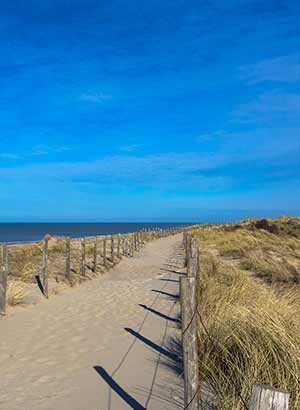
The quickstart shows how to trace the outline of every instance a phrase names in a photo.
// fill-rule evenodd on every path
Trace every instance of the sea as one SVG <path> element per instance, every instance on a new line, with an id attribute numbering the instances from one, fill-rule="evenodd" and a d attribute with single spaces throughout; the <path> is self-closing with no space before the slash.
<path id="1" fill-rule="evenodd" d="M 187 223 L 0 223 L 0 243 L 8 243 L 29 242 L 41 240 L 46 234 L 57 236 L 69 236 L 75 238 L 82 237 L 86 237 L 98 235 L 123 234 L 144 229 L 165 229 L 175 227 L 181 227 L 191 225 Z"/>

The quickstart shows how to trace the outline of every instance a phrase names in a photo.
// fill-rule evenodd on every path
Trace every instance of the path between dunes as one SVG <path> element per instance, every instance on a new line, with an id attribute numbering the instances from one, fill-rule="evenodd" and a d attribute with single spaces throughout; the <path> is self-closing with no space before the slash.
<path id="1" fill-rule="evenodd" d="M 134 258 L 124 259 L 113 269 L 104 275 L 30 308 L 18 309 L 8 318 L 0 321 L 0 363 L 1 369 L 0 410 L 83 410 L 162 409 L 171 410 L 182 407 L 182 381 L 174 369 L 178 365 L 176 361 L 176 341 L 181 337 L 177 318 L 180 310 L 178 296 L 180 275 L 182 271 L 182 261 L 181 234 L 148 243 Z"/>

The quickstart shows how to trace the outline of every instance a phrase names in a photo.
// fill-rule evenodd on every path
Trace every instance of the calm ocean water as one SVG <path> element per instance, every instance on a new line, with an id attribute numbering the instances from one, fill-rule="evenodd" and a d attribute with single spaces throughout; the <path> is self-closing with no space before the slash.
<path id="1" fill-rule="evenodd" d="M 19 242 L 34 241 L 42 239 L 45 234 L 63 236 L 78 237 L 122 233 L 134 232 L 143 228 L 167 228 L 179 226 L 188 225 L 183 223 L 0 223 L 0 243 L 9 242 Z"/>

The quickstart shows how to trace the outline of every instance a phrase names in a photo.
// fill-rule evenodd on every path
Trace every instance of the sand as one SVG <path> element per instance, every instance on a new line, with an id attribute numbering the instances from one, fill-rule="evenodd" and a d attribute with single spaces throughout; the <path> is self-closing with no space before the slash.
<path id="1" fill-rule="evenodd" d="M 15 309 L 4 319 L 0 320 L 0 363 L 1 369 L 0 410 L 81 410 L 162 409 L 171 410 L 182 407 L 182 378 L 173 368 L 177 367 L 176 350 L 180 344 L 174 343 L 180 339 L 180 327 L 177 321 L 180 309 L 178 297 L 180 276 L 183 272 L 182 261 L 181 234 L 148 243 L 134 258 L 124 259 L 106 274 L 29 308 Z"/>

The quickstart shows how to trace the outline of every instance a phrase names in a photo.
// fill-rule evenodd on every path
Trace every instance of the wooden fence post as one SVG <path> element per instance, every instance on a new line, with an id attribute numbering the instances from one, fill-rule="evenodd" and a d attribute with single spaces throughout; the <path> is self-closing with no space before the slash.
<path id="1" fill-rule="evenodd" d="M 141 233 L 139 232 L 137 232 L 138 244 L 138 249 L 140 250 L 142 246 L 141 235 Z"/>
<path id="2" fill-rule="evenodd" d="M 114 237 L 115 236 L 111 235 L 111 260 L 113 264 L 114 262 Z"/>
<path id="3" fill-rule="evenodd" d="M 42 274 L 42 278 L 43 292 L 45 297 L 47 298 L 49 297 L 48 284 L 48 244 L 49 238 L 47 235 L 44 237 L 43 250 L 43 259 Z"/>
<path id="4" fill-rule="evenodd" d="M 6 313 L 6 294 L 7 290 L 8 272 L 8 246 L 3 244 L 2 249 L 2 261 L 0 275 L 0 316 L 4 316 Z"/>
<path id="5" fill-rule="evenodd" d="M 71 239 L 72 238 L 68 237 L 66 239 L 66 276 L 69 281 L 71 281 Z"/>
<path id="6" fill-rule="evenodd" d="M 277 389 L 274 389 L 269 386 L 258 384 L 252 385 L 252 391 L 249 404 L 249 410 L 288 410 L 290 394 L 286 391 Z"/>
<path id="7" fill-rule="evenodd" d="M 107 246 L 106 243 L 106 238 L 104 238 L 103 243 L 103 263 L 105 267 L 107 266 L 107 262 L 106 251 Z"/>
<path id="8" fill-rule="evenodd" d="M 81 238 L 81 253 L 80 268 L 80 272 L 82 276 L 86 276 L 85 275 L 86 255 L 85 238 Z"/>
<path id="9" fill-rule="evenodd" d="M 98 243 L 97 236 L 95 236 L 94 243 L 94 255 L 93 270 L 95 274 L 97 270 L 98 253 Z"/>
<path id="10" fill-rule="evenodd" d="M 126 241 L 127 239 L 123 237 L 122 238 L 122 254 L 123 256 L 127 256 L 126 253 Z"/>
<path id="11" fill-rule="evenodd" d="M 188 272 L 190 268 L 189 266 L 190 262 L 191 250 L 191 243 L 192 237 L 190 232 L 187 232 L 186 237 L 186 264 L 187 270 Z"/>
<path id="12" fill-rule="evenodd" d="M 138 242 L 137 233 L 135 233 L 134 236 L 134 248 L 137 252 L 138 248 Z"/>
<path id="13" fill-rule="evenodd" d="M 189 241 L 189 259 L 188 263 L 187 276 L 190 277 L 196 277 L 198 272 L 199 266 L 199 249 L 197 240 L 194 238 Z"/>
<path id="14" fill-rule="evenodd" d="M 197 343 L 197 326 L 196 303 L 196 278 L 188 278 L 180 277 L 180 293 L 181 303 L 182 325 L 183 363 L 184 361 L 184 401 L 185 409 L 190 410 L 198 410 L 199 397 L 198 393 L 199 387 L 199 363 Z"/>
<path id="15" fill-rule="evenodd" d="M 184 249 L 184 267 L 187 267 L 187 231 L 183 231 L 183 240 L 182 244 Z"/>
<path id="16" fill-rule="evenodd" d="M 135 237 L 131 236 L 130 251 L 132 258 L 134 255 L 134 238 Z"/>
<path id="17" fill-rule="evenodd" d="M 117 257 L 120 258 L 121 256 L 120 248 L 121 246 L 121 235 L 119 232 L 117 242 Z"/>
<path id="18" fill-rule="evenodd" d="M 144 244 L 143 231 L 142 229 L 140 232 L 140 242 L 142 248 Z"/>

